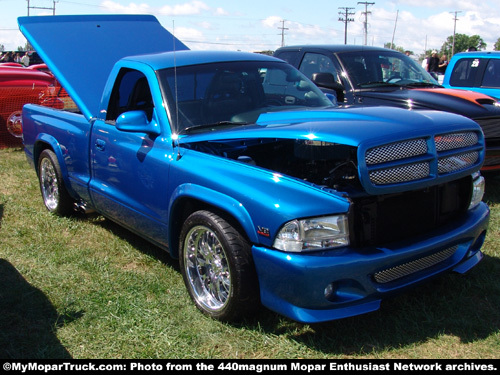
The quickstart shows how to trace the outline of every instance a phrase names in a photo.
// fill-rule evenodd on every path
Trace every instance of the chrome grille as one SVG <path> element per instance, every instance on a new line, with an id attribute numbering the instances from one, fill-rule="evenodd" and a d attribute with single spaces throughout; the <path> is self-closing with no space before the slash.
<path id="1" fill-rule="evenodd" d="M 434 254 L 397 266 L 375 273 L 374 276 L 375 281 L 379 283 L 386 283 L 391 282 L 412 274 L 426 269 L 436 265 L 450 258 L 455 253 L 458 248 L 458 245 L 454 246 Z"/>
<path id="2" fill-rule="evenodd" d="M 430 168 L 428 163 L 420 163 L 418 164 L 412 164 L 400 167 L 379 170 L 371 172 L 369 174 L 371 182 L 379 185 L 383 185 L 395 183 L 412 181 L 424 178 L 430 175 Z"/>
<path id="3" fill-rule="evenodd" d="M 442 175 L 462 171 L 476 166 L 480 161 L 481 150 L 483 146 L 482 134 L 478 131 L 463 131 L 454 133 L 438 134 L 428 138 L 419 138 L 386 144 L 367 149 L 364 156 L 369 180 L 374 187 L 392 184 L 405 183 L 439 177 Z"/>
<path id="4" fill-rule="evenodd" d="M 443 174 L 460 170 L 467 168 L 475 164 L 478 160 L 479 156 L 479 152 L 472 152 L 459 155 L 455 155 L 448 157 L 442 158 L 438 160 L 438 170 L 439 174 Z"/>
<path id="5" fill-rule="evenodd" d="M 407 158 L 425 154 L 428 150 L 426 140 L 424 139 L 416 139 L 414 140 L 404 141 L 370 149 L 366 153 L 366 163 L 369 165 L 377 164 L 385 162 Z"/>
<path id="6" fill-rule="evenodd" d="M 459 148 L 472 146 L 478 143 L 478 137 L 476 133 L 470 132 L 464 133 L 455 133 L 451 134 L 439 135 L 434 138 L 435 140 L 436 149 L 438 152 L 455 149 Z"/>

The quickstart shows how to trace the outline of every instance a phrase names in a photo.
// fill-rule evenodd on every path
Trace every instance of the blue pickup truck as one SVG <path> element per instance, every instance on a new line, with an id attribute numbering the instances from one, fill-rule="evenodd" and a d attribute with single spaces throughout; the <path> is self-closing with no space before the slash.
<path id="1" fill-rule="evenodd" d="M 490 209 L 482 201 L 485 180 L 478 173 L 484 160 L 484 138 L 479 126 L 468 118 L 443 112 L 425 111 L 414 112 L 395 108 L 336 108 L 318 88 L 294 67 L 274 57 L 242 52 L 193 52 L 161 26 L 153 16 L 60 16 L 19 18 L 20 28 L 80 108 L 74 113 L 30 104 L 23 108 L 23 135 L 26 155 L 37 172 L 44 204 L 50 212 L 60 215 L 71 214 L 75 208 L 94 210 L 154 243 L 179 259 L 181 273 L 192 300 L 201 311 L 216 319 L 227 321 L 243 318 L 261 305 L 300 322 L 320 322 L 376 311 L 383 298 L 448 271 L 464 273 L 480 262 Z"/>
<path id="2" fill-rule="evenodd" d="M 446 70 L 443 80 L 443 86 L 448 88 L 470 90 L 478 92 L 495 98 L 500 100 L 500 51 L 477 51 L 475 52 L 464 52 L 456 54 L 453 56 Z"/>

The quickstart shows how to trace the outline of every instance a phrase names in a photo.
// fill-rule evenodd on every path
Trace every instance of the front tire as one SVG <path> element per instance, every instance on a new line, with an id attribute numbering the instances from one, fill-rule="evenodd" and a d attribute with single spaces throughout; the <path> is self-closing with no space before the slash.
<path id="1" fill-rule="evenodd" d="M 38 163 L 38 174 L 41 193 L 44 204 L 49 211 L 60 216 L 69 216 L 74 210 L 74 201 L 68 193 L 64 184 L 60 167 L 56 155 L 52 150 L 46 149 L 40 155 Z"/>
<path id="2" fill-rule="evenodd" d="M 206 211 L 197 211 L 189 216 L 183 225 L 180 238 L 180 266 L 184 281 L 191 298 L 202 312 L 211 317 L 223 321 L 234 321 L 245 317 L 259 305 L 257 277 L 251 256 L 250 245 L 237 229 L 227 221 L 212 212 Z"/>

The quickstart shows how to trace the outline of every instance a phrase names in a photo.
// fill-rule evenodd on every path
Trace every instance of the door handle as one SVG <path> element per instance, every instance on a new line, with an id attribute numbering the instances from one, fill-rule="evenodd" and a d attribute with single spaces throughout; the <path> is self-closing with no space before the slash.
<path id="1" fill-rule="evenodd" d="M 100 151 L 104 151 L 105 150 L 105 146 L 106 142 L 104 140 L 98 139 L 97 139 L 95 143 L 96 148 Z"/>

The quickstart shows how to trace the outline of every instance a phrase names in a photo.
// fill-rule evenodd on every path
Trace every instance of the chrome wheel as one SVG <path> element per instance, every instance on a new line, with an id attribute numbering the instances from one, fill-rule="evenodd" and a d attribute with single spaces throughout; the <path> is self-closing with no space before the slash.
<path id="1" fill-rule="evenodd" d="M 40 181 L 41 191 L 44 203 L 50 212 L 56 210 L 59 204 L 60 197 L 59 190 L 59 185 L 57 177 L 56 171 L 51 161 L 47 158 L 43 158 L 40 163 Z"/>
<path id="2" fill-rule="evenodd" d="M 74 201 L 66 190 L 59 163 L 55 154 L 52 150 L 44 149 L 40 155 L 38 163 L 38 170 L 39 183 L 43 201 L 47 209 L 52 213 L 62 216 L 64 216 L 72 214 L 74 210 Z"/>
<path id="3" fill-rule="evenodd" d="M 179 238 L 179 262 L 184 282 L 191 297 L 197 308 L 210 317 L 223 321 L 234 321 L 243 319 L 251 314 L 260 305 L 258 281 L 251 253 L 251 246 L 242 233 L 238 229 L 235 221 L 206 210 L 194 211 L 187 217 L 182 226 Z"/>
<path id="4" fill-rule="evenodd" d="M 221 242 L 213 231 L 204 226 L 199 225 L 190 229 L 185 238 L 184 247 L 184 270 L 190 287 L 193 292 L 195 300 L 207 311 L 217 311 L 223 308 L 228 301 L 231 291 L 231 276 L 227 257 Z"/>

